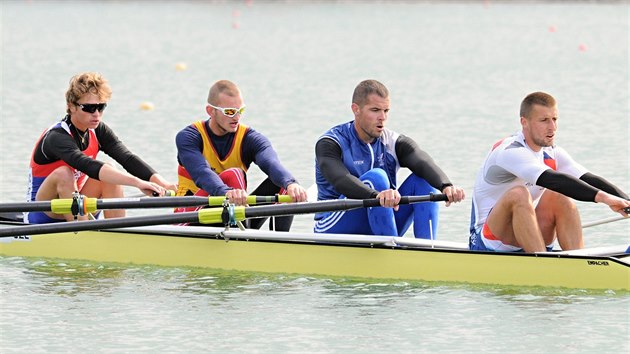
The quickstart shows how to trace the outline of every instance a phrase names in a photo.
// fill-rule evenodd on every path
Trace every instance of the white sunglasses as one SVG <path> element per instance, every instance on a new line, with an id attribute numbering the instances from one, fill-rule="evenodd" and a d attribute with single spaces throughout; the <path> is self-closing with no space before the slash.
<path id="1" fill-rule="evenodd" d="M 221 111 L 224 115 L 231 118 L 235 116 L 237 114 L 243 115 L 245 110 L 246 106 L 243 106 L 239 108 L 228 108 L 218 107 L 208 103 L 209 106 L 215 109 L 217 109 Z"/>

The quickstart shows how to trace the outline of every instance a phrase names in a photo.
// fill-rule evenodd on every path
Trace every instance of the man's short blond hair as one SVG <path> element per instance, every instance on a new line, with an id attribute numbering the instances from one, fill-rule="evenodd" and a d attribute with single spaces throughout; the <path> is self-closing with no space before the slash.
<path id="1" fill-rule="evenodd" d="M 523 100 L 520 107 L 520 117 L 528 118 L 529 120 L 533 105 L 540 105 L 545 107 L 552 108 L 556 106 L 556 102 L 555 98 L 548 94 L 543 92 L 533 92 L 526 96 Z"/>
<path id="2" fill-rule="evenodd" d="M 69 87 L 66 93 L 66 101 L 68 105 L 77 104 L 79 99 L 87 93 L 91 93 L 97 96 L 101 102 L 106 102 L 111 98 L 112 92 L 107 80 L 99 73 L 95 72 L 85 72 L 76 75 L 71 78 L 69 83 Z M 68 108 L 66 113 L 70 114 L 70 109 Z"/>
<path id="3" fill-rule="evenodd" d="M 212 85 L 209 91 L 207 102 L 213 105 L 218 105 L 218 99 L 220 94 L 224 94 L 231 97 L 235 97 L 240 95 L 240 91 L 236 84 L 228 80 L 219 80 Z"/>

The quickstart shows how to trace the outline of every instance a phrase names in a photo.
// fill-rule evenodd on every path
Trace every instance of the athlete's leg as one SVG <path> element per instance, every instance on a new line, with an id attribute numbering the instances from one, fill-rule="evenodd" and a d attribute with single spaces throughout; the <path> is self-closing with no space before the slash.
<path id="1" fill-rule="evenodd" d="M 96 198 L 120 198 L 124 197 L 124 191 L 122 185 L 113 184 L 89 178 L 79 192 L 87 197 Z M 103 211 L 105 218 L 116 218 L 123 217 L 127 214 L 125 209 L 111 209 Z"/>
<path id="2" fill-rule="evenodd" d="M 581 219 L 575 203 L 569 198 L 559 193 L 550 190 L 546 190 L 541 197 L 536 208 L 536 215 L 538 223 L 545 245 L 552 245 L 557 235 L 558 242 L 562 250 L 570 250 L 583 248 L 583 236 L 581 224 Z"/>
<path id="3" fill-rule="evenodd" d="M 371 207 L 338 212 L 326 213 L 316 221 L 315 228 L 315 233 L 339 233 L 362 234 L 397 236 L 396 224 L 394 218 L 394 212 L 392 208 L 375 207 Z M 381 191 L 390 188 L 389 180 L 384 170 L 376 168 L 367 172 L 360 177 L 360 180 L 375 190 Z M 339 199 L 346 198 L 342 195 Z"/>
<path id="4" fill-rule="evenodd" d="M 225 184 L 229 187 L 233 188 L 246 190 L 247 186 L 246 175 L 242 169 L 238 168 L 231 168 L 226 170 L 225 170 L 218 175 Z M 175 213 L 183 212 L 198 211 L 206 206 L 198 206 L 196 207 L 179 207 L 174 210 Z M 199 189 L 194 195 L 191 191 L 187 191 L 185 195 L 193 195 L 195 196 L 206 197 L 210 195 L 203 189 Z"/>
<path id="5" fill-rule="evenodd" d="M 247 190 L 247 177 L 245 172 L 240 168 L 229 168 L 220 173 L 219 176 L 224 183 L 229 187 L 237 189 Z"/>
<path id="6" fill-rule="evenodd" d="M 77 186 L 72 169 L 66 166 L 63 166 L 56 169 L 50 174 L 44 180 L 37 191 L 35 199 L 37 201 L 44 201 L 61 198 L 64 199 L 69 199 L 73 197 L 73 193 L 77 190 Z M 45 215 L 52 219 L 72 221 L 74 220 L 74 216 L 70 214 L 57 214 L 50 212 L 44 212 Z M 37 223 L 50 221 L 45 217 L 41 218 L 36 217 L 35 213 L 31 214 L 28 222 Z M 87 220 L 87 216 L 78 216 L 77 219 L 82 220 Z"/>
<path id="7" fill-rule="evenodd" d="M 400 205 L 398 211 L 394 213 L 396 220 L 398 235 L 400 236 L 404 235 L 413 220 L 414 230 L 414 236 L 417 238 L 432 239 L 436 239 L 437 235 L 439 216 L 439 207 L 438 203 L 432 202 L 417 203 L 404 205 Z M 439 191 L 433 187 L 425 180 L 411 173 L 402 184 L 399 189 L 401 196 L 414 196 L 427 195 L 431 193 L 439 193 Z"/>
<path id="8" fill-rule="evenodd" d="M 366 208 L 360 208 L 346 211 L 339 211 L 326 213 L 322 213 L 320 218 L 315 221 L 314 233 L 356 234 L 362 234 L 369 235 L 373 233 L 369 222 Z M 345 199 L 343 197 L 339 199 Z"/>
<path id="9" fill-rule="evenodd" d="M 368 221 L 373 235 L 398 236 L 393 208 L 371 207 L 367 209 Z M 377 191 L 382 191 L 390 188 L 391 187 L 388 176 L 384 170 L 379 168 L 375 168 L 365 173 L 360 177 L 361 181 Z"/>
<path id="10" fill-rule="evenodd" d="M 546 250 L 544 241 L 538 225 L 536 214 L 529 191 L 525 187 L 519 186 L 511 189 L 506 192 L 493 207 L 486 221 L 491 233 L 504 244 L 510 245 L 522 248 L 526 252 L 538 252 Z"/>
<path id="11" fill-rule="evenodd" d="M 287 191 L 283 188 L 277 186 L 267 177 L 252 193 L 252 195 L 271 196 L 277 194 L 286 195 Z M 269 226 L 270 230 L 273 230 L 287 232 L 290 230 L 294 216 L 281 216 L 279 217 L 272 217 L 269 221 Z M 249 219 L 249 228 L 260 229 L 260 228 L 268 218 L 263 218 Z"/>

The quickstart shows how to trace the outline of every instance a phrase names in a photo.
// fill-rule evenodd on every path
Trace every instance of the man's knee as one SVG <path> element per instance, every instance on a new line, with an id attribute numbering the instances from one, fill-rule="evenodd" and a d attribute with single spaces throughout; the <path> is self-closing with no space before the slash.
<path id="1" fill-rule="evenodd" d="M 375 190 L 382 191 L 390 188 L 390 182 L 386 172 L 380 168 L 374 168 L 365 173 L 360 177 L 361 181 L 368 185 Z"/>
<path id="2" fill-rule="evenodd" d="M 544 210 L 546 214 L 550 214 L 559 215 L 567 212 L 571 213 L 577 210 L 577 207 L 574 200 L 560 193 L 555 192 L 550 190 L 546 190 L 538 203 L 537 210 Z"/>
<path id="3" fill-rule="evenodd" d="M 533 206 L 533 201 L 529 192 L 528 189 L 523 186 L 518 186 L 509 190 L 503 195 L 502 199 L 507 203 L 514 206 Z"/>
<path id="4" fill-rule="evenodd" d="M 57 181 L 65 181 L 74 182 L 74 170 L 67 166 L 60 166 L 47 176 L 46 178 L 49 179 Z"/>
<path id="5" fill-rule="evenodd" d="M 410 174 L 407 178 L 404 183 L 411 183 L 413 186 L 413 194 L 419 195 L 440 192 L 428 183 L 425 179 L 414 174 Z"/>
<path id="6" fill-rule="evenodd" d="M 230 168 L 220 172 L 219 176 L 224 183 L 228 186 L 233 188 L 242 189 L 247 189 L 247 181 L 245 172 L 239 168 Z"/>
<path id="7" fill-rule="evenodd" d="M 570 198 L 560 193 L 547 189 L 543 194 L 541 201 L 562 207 L 570 207 L 570 208 L 575 206 L 575 202 Z"/>

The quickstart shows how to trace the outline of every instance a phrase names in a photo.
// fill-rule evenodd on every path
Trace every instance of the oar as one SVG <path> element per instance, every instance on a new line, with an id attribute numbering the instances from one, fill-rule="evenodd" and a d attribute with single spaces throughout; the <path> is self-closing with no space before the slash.
<path id="1" fill-rule="evenodd" d="M 175 207 L 206 206 L 221 206 L 226 199 L 222 196 L 199 197 L 193 196 L 184 196 L 182 197 L 164 197 L 142 198 L 114 198 L 108 199 L 86 198 L 79 198 L 76 200 L 72 198 L 62 199 L 56 199 L 48 201 L 40 201 L 16 203 L 0 203 L 0 212 L 13 212 L 50 211 L 57 214 L 67 214 L 76 211 L 80 212 L 84 215 L 98 210 L 115 209 L 150 208 Z M 275 195 L 273 196 L 247 196 L 247 203 L 250 205 L 265 203 L 283 202 L 291 202 L 292 198 L 287 195 Z"/>
<path id="2" fill-rule="evenodd" d="M 603 224 L 612 222 L 626 219 L 630 219 L 629 217 L 619 216 L 615 216 L 617 217 L 606 218 L 608 219 L 603 219 L 587 223 L 582 224 L 582 228 L 586 228 Z"/>
<path id="3" fill-rule="evenodd" d="M 630 219 L 629 217 L 621 216 L 614 216 L 616 217 L 612 217 L 595 221 L 583 224 L 582 223 L 582 228 L 586 228 L 603 224 L 621 220 L 626 219 Z M 624 213 L 630 214 L 630 207 L 624 209 Z"/>
<path id="4" fill-rule="evenodd" d="M 365 207 L 373 207 L 380 206 L 379 199 L 340 199 L 322 201 L 285 204 L 278 204 L 252 207 L 232 206 L 224 208 L 213 208 L 192 212 L 176 213 L 161 215 L 131 217 L 74 222 L 67 222 L 0 228 L 0 237 L 6 237 L 24 235 L 45 234 L 63 232 L 73 232 L 127 227 L 182 223 L 221 224 L 233 223 L 249 218 L 304 214 L 355 209 Z M 401 198 L 400 204 L 435 201 L 444 201 L 448 198 L 443 194 L 432 194 L 424 196 L 405 196 Z"/>

